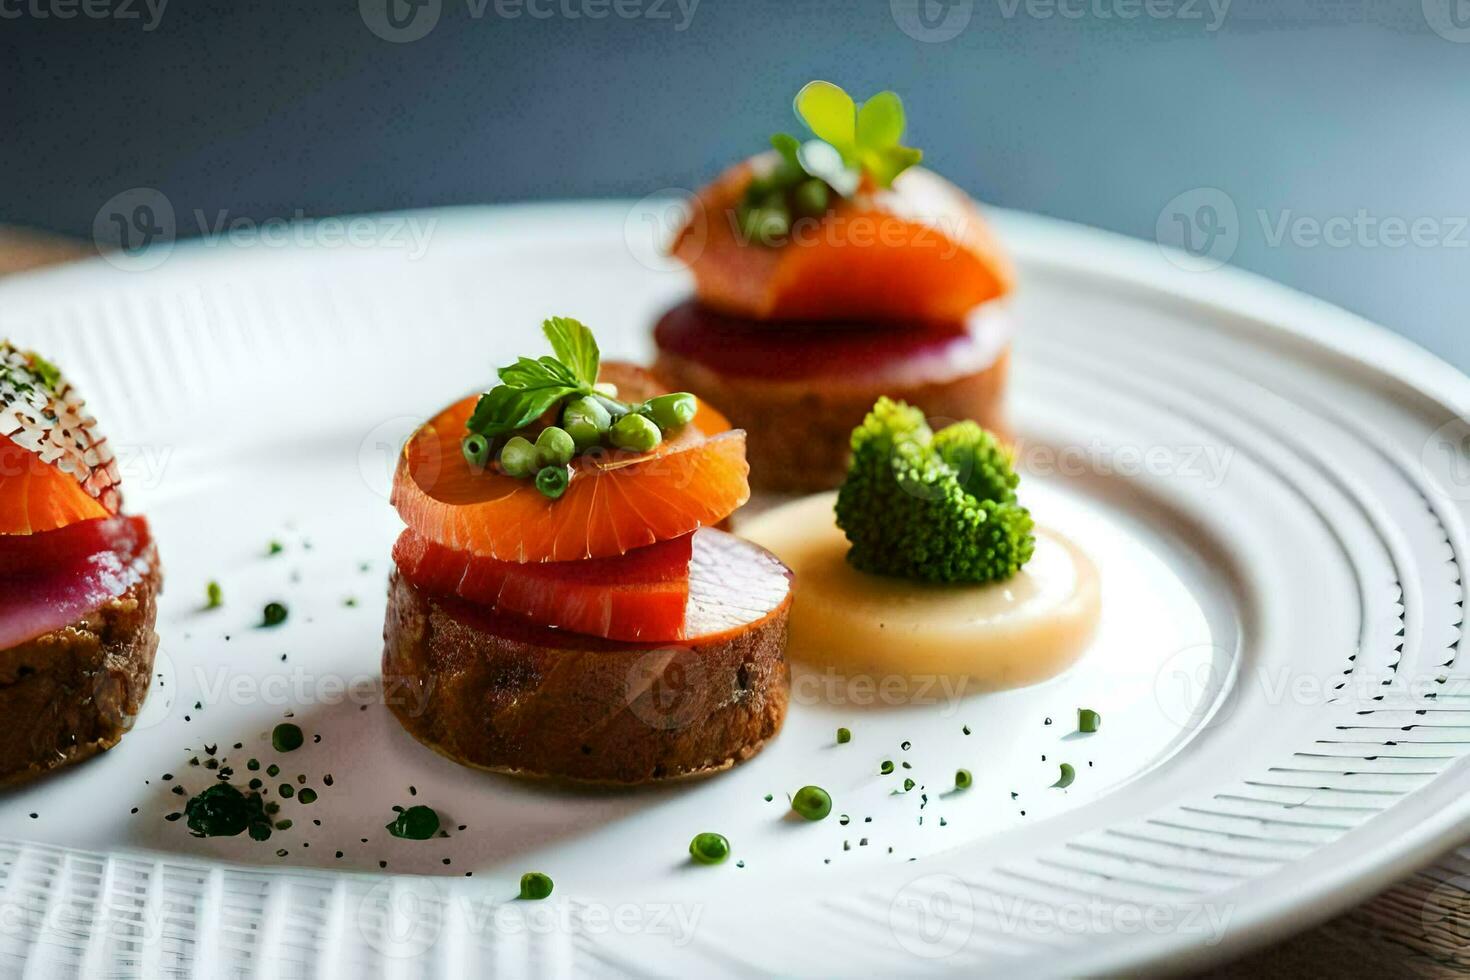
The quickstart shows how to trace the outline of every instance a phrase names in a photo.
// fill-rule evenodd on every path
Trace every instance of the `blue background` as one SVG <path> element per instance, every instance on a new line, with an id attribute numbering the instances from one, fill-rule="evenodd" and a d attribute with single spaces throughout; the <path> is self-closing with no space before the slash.
<path id="1" fill-rule="evenodd" d="M 172 0 L 151 31 L 143 0 L 132 0 L 139 19 L 36 16 L 65 0 L 0 0 L 0 220 L 89 236 L 99 205 L 127 187 L 158 187 L 184 217 L 195 209 L 260 219 L 432 205 L 649 193 L 659 188 L 696 186 L 726 163 L 761 146 L 773 130 L 794 128 L 789 99 L 808 78 L 829 77 L 861 97 L 886 86 L 902 93 L 910 111 L 910 142 L 925 149 L 929 163 L 983 199 L 1153 239 L 1161 212 L 1175 196 L 1199 187 L 1221 188 L 1238 210 L 1233 262 L 1331 300 L 1405 333 L 1464 369 L 1470 366 L 1464 331 L 1470 296 L 1470 179 L 1470 47 L 1431 29 L 1448 2 L 1470 7 L 1466 0 L 1231 2 L 1221 21 L 1204 0 L 1156 0 L 1155 15 L 1130 0 L 962 0 L 928 6 L 929 39 L 914 37 L 913 0 L 824 1 L 700 0 L 689 18 L 675 0 L 618 0 L 640 16 L 588 17 L 600 0 L 526 0 L 535 10 L 467 0 L 432 0 L 415 14 L 439 18 L 420 40 L 395 44 L 367 27 L 385 0 L 333 1 L 244 3 Z M 1393 247 L 1374 231 L 1350 234 L 1346 246 L 1271 238 L 1281 221 L 1428 219 L 1435 241 Z"/>

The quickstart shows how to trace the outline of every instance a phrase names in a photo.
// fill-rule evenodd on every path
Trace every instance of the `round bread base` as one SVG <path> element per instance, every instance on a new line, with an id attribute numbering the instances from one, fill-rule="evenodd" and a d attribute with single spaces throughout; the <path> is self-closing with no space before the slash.
<path id="1" fill-rule="evenodd" d="M 402 726 L 420 742 L 460 764 L 500 773 L 587 783 L 634 785 L 711 774 L 750 758 L 780 731 L 789 701 L 789 671 L 784 657 L 789 603 L 747 628 L 716 640 L 649 647 L 547 629 L 454 599 L 431 596 L 415 588 L 395 571 L 390 581 L 383 664 L 384 699 Z"/>
<path id="2" fill-rule="evenodd" d="M 798 330 L 818 331 L 816 327 L 753 323 L 739 334 L 747 348 L 769 344 L 770 372 L 753 375 L 742 361 L 737 368 L 723 367 L 717 358 L 695 358 L 660 345 L 653 369 L 663 388 L 690 391 L 719 410 L 735 426 L 746 431 L 751 486 L 758 491 L 809 493 L 838 487 L 846 476 L 851 434 L 881 395 L 919 407 L 937 428 L 967 418 L 1009 440 L 1004 404 L 1010 352 L 1008 311 L 1000 307 L 976 316 L 961 355 L 939 355 L 920 346 L 909 352 L 895 349 L 874 365 L 853 364 L 850 369 L 794 377 L 783 367 L 782 336 Z M 861 362 L 874 331 L 823 328 L 824 344 Z M 677 307 L 665 317 L 689 316 L 686 307 Z M 728 318 L 717 321 L 725 333 L 735 329 Z"/>
<path id="3" fill-rule="evenodd" d="M 0 714 L 7 722 L 0 734 L 0 786 L 16 785 L 95 756 L 117 744 L 132 725 L 147 696 L 159 639 L 154 631 L 161 574 L 152 545 L 146 556 L 152 572 L 122 595 L 107 602 L 73 624 L 0 652 Z"/>

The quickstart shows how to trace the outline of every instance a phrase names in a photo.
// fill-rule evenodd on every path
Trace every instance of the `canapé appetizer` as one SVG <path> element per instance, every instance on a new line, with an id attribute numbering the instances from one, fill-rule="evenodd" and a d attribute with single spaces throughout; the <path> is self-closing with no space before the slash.
<path id="1" fill-rule="evenodd" d="M 0 714 L 6 722 L 0 736 L 0 782 L 17 782 L 89 757 L 115 745 L 132 725 L 148 691 L 158 639 L 154 631 L 161 572 L 146 520 L 123 515 L 118 470 L 109 446 L 77 393 L 55 366 L 40 356 L 0 340 Z"/>
<path id="2" fill-rule="evenodd" d="M 666 312 L 656 326 L 656 375 L 670 387 L 688 389 L 722 407 L 735 424 L 747 429 L 753 482 L 759 490 L 815 490 L 837 486 L 846 471 L 846 435 L 880 394 L 903 398 L 933 417 L 974 420 L 999 430 L 1011 332 L 1003 299 L 1012 289 L 1013 271 L 970 197 L 931 171 L 915 167 L 921 152 L 900 144 L 906 123 L 902 103 L 894 92 L 881 92 L 859 106 L 838 86 L 817 80 L 796 95 L 795 109 L 816 136 L 804 143 L 785 133 L 772 137 L 773 150 L 735 165 L 702 190 L 672 249 L 694 274 L 695 296 Z"/>
<path id="3" fill-rule="evenodd" d="M 798 581 L 791 616 L 791 657 L 847 671 L 878 676 L 940 676 L 954 678 L 968 692 L 1034 684 L 1065 669 L 1084 651 L 1093 633 L 1100 608 L 1099 577 L 1087 556 L 1059 533 L 1037 529 L 1016 495 L 1018 480 L 1007 449 L 991 434 L 968 420 L 933 432 L 918 409 L 882 398 L 851 436 L 852 466 L 839 492 L 812 496 L 763 514 L 741 530 L 791 567 Z"/>
<path id="4" fill-rule="evenodd" d="M 745 435 L 711 407 L 690 394 L 662 392 L 649 374 L 631 365 L 602 364 L 593 335 L 577 321 L 555 317 L 544 325 L 554 356 L 521 360 L 499 371 L 501 385 L 451 405 L 418 430 L 405 447 L 396 472 L 393 501 L 408 527 L 395 545 L 383 667 L 389 703 L 403 726 L 421 742 L 464 764 L 505 772 L 614 783 L 637 783 L 717 771 L 751 756 L 779 731 L 787 708 L 789 679 L 784 657 L 791 573 L 764 549 L 714 527 L 748 499 Z"/>

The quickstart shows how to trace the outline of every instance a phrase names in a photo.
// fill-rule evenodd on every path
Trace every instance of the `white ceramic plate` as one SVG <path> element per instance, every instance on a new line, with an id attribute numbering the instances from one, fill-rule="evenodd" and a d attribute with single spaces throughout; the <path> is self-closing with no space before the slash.
<path id="1" fill-rule="evenodd" d="M 375 687 L 389 547 L 400 525 L 385 499 L 392 457 L 413 424 L 453 397 L 489 383 L 495 364 L 540 346 L 539 319 L 564 312 L 594 324 L 608 354 L 647 358 L 651 320 L 689 286 L 649 251 L 662 206 L 601 204 L 448 211 L 366 219 L 358 245 L 308 231 L 276 245 L 241 240 L 180 247 L 143 273 L 96 262 L 0 284 L 0 331 L 63 362 L 120 448 L 130 506 L 150 516 L 168 569 L 158 679 L 138 728 L 106 756 L 5 797 L 0 819 L 0 970 L 33 975 L 451 976 L 485 972 L 620 973 L 1092 972 L 1201 964 L 1309 924 L 1385 885 L 1470 831 L 1470 670 L 1460 656 L 1467 477 L 1467 379 L 1404 342 L 1333 308 L 1230 270 L 1188 272 L 1153 247 L 1029 216 L 997 216 L 1024 273 L 1012 406 L 1029 449 L 1025 493 L 1037 516 L 1086 545 L 1104 574 L 1104 624 L 1092 649 L 1071 673 L 1032 690 L 962 698 L 922 678 L 849 680 L 799 671 L 786 731 L 754 761 L 709 781 L 636 792 L 571 792 L 462 770 L 416 744 L 390 718 Z M 293 827 L 268 841 L 193 838 L 166 816 L 215 775 L 188 762 L 211 745 L 243 778 L 248 757 L 276 763 L 320 792 L 317 803 L 282 802 Z M 453 835 L 426 842 L 395 840 L 383 830 L 397 804 L 438 808 Z M 835 816 L 815 825 L 786 820 L 786 794 L 809 782 L 832 791 Z M 724 832 L 744 866 L 692 867 L 685 854 L 691 835 Z M 551 873 L 557 892 L 544 904 L 511 901 L 523 870 Z M 268 733 L 289 711 L 309 735 L 297 753 L 273 753 Z M 264 602 L 288 603 L 286 626 L 257 629 Z M 1078 707 L 1102 713 L 1100 733 L 1073 735 Z M 225 607 L 201 612 L 207 580 L 223 584 Z M 975 772 L 972 790 L 949 792 L 959 766 Z M 1075 783 L 1054 789 L 1060 761 L 1076 767 Z M 912 765 L 884 778 L 883 758 Z"/>

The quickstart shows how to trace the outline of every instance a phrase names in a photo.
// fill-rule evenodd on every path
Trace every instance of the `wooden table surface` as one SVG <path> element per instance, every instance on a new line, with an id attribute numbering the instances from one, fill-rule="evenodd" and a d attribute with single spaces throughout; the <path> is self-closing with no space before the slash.
<path id="1" fill-rule="evenodd" d="M 1264 976 L 1317 977 L 1333 976 L 1432 977 L 1470 976 L 1470 848 L 1458 849 L 1428 868 L 1409 875 L 1401 884 L 1323 925 L 1206 973 L 1211 980 Z M 75 240 L 0 225 L 0 277 L 95 254 L 87 244 Z"/>

